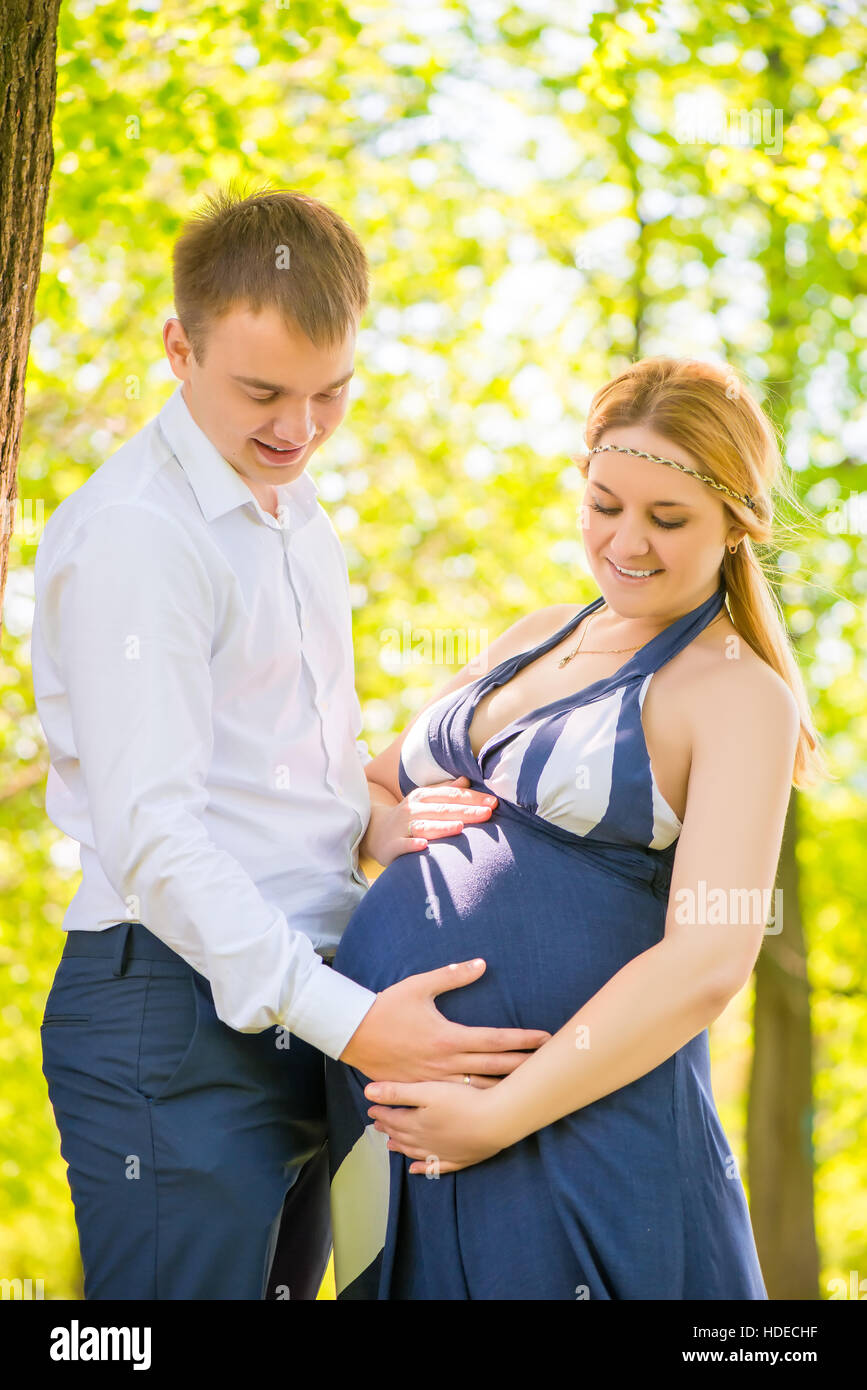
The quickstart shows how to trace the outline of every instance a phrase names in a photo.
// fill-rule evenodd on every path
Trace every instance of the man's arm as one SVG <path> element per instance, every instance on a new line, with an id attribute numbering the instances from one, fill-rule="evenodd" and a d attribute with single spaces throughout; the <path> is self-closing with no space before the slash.
<path id="1" fill-rule="evenodd" d="M 281 1024 L 334 1059 L 342 1059 L 374 1078 L 440 1079 L 462 1072 L 503 1075 L 526 1060 L 526 1050 L 541 1045 L 549 1035 L 535 1030 L 469 1028 L 447 1021 L 432 1002 L 439 992 L 471 982 L 483 969 L 472 964 L 411 976 L 377 995 L 323 964 L 305 933 L 291 929 L 284 914 L 266 902 L 238 860 L 210 840 L 201 818 L 209 799 L 205 782 L 213 751 L 210 656 L 216 621 L 209 577 L 179 523 L 155 510 L 123 502 L 106 507 L 86 520 L 36 585 L 46 643 L 65 683 L 99 859 L 108 878 L 137 919 L 210 981 L 219 1018 L 242 1033 Z"/>
<path id="2" fill-rule="evenodd" d="M 324 965 L 305 933 L 291 929 L 284 913 L 266 902 L 242 865 L 208 836 L 201 818 L 209 799 L 205 781 L 213 752 L 210 656 L 215 624 L 214 598 L 205 568 L 179 523 L 138 503 L 110 504 L 85 520 L 45 575 L 38 600 L 49 652 L 59 668 L 66 689 L 97 850 L 103 870 L 134 916 L 210 981 L 219 1018 L 241 1032 L 255 1032 L 280 1024 L 336 1059 L 376 999 L 376 995 Z"/>

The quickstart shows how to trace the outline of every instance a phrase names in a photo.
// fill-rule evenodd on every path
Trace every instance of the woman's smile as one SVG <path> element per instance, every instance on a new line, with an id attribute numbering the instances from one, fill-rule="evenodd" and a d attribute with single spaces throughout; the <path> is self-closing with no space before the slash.
<path id="1" fill-rule="evenodd" d="M 631 585 L 639 585 L 647 583 L 654 577 L 662 572 L 661 568 L 651 568 L 646 566 L 641 568 L 635 567 L 620 567 L 608 556 L 604 557 L 618 581 Z"/>

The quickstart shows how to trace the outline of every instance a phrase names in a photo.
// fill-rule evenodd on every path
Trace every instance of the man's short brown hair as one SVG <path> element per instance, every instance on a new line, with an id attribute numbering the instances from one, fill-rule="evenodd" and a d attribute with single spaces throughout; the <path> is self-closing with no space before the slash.
<path id="1" fill-rule="evenodd" d="M 174 308 L 199 363 L 203 363 L 207 332 L 216 320 L 235 307 L 248 307 L 257 313 L 267 306 L 278 309 L 288 327 L 298 327 L 317 347 L 326 348 L 340 344 L 368 306 L 369 268 L 361 242 L 349 226 L 327 205 L 296 190 L 260 190 L 243 197 L 229 188 L 210 196 L 205 206 L 184 225 L 173 250 Z"/>

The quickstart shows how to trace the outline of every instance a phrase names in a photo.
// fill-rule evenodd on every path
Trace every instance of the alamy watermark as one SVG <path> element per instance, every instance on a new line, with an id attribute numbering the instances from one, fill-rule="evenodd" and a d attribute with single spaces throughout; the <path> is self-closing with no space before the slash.
<path id="1" fill-rule="evenodd" d="M 710 108 L 702 110 L 697 104 L 690 103 L 690 109 L 677 117 L 675 124 L 675 138 L 678 144 L 705 144 L 762 148 L 773 154 L 780 154 L 783 143 L 783 110 L 778 108 L 731 108 L 721 111 Z"/>
<path id="2" fill-rule="evenodd" d="M 674 919 L 678 924 L 727 925 L 764 925 L 765 935 L 780 934 L 783 924 L 783 889 L 735 888 L 709 888 L 706 880 L 700 879 L 696 890 L 686 887 L 678 889 L 673 895 Z M 771 914 L 770 907 L 772 892 L 774 909 Z"/>
<path id="3" fill-rule="evenodd" d="M 45 1296 L 44 1288 L 45 1282 L 44 1277 L 30 1278 L 16 1278 L 0 1278 L 0 1300 L 7 1301 L 21 1301 L 44 1300 Z"/>
<path id="4" fill-rule="evenodd" d="M 823 518 L 825 529 L 832 535 L 867 535 L 867 492 L 849 492 L 849 494 L 824 513 Z"/>
<path id="5" fill-rule="evenodd" d="M 38 543 L 41 538 L 45 524 L 45 508 L 44 499 L 36 499 L 16 497 L 13 501 L 7 498 L 0 502 L 0 535 L 9 534 L 20 539 L 26 543 Z"/>
<path id="6" fill-rule="evenodd" d="M 478 663 L 482 671 L 481 657 L 489 642 L 488 629 L 462 628 L 435 629 L 416 628 L 407 619 L 400 628 L 387 628 L 380 631 L 380 641 L 382 645 L 381 660 L 389 668 L 401 665 L 427 664 L 451 666 Z"/>

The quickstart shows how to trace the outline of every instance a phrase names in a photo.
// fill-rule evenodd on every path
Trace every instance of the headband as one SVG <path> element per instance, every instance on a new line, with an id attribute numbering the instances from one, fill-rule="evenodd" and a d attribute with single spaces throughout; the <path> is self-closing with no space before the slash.
<path id="1" fill-rule="evenodd" d="M 754 501 L 747 494 L 739 494 L 710 476 L 702 474 L 675 461 L 650 454 L 640 450 L 614 444 L 591 448 L 587 457 L 599 452 L 613 451 L 647 459 L 672 466 L 703 481 L 734 498 L 755 512 L 756 508 Z"/>

